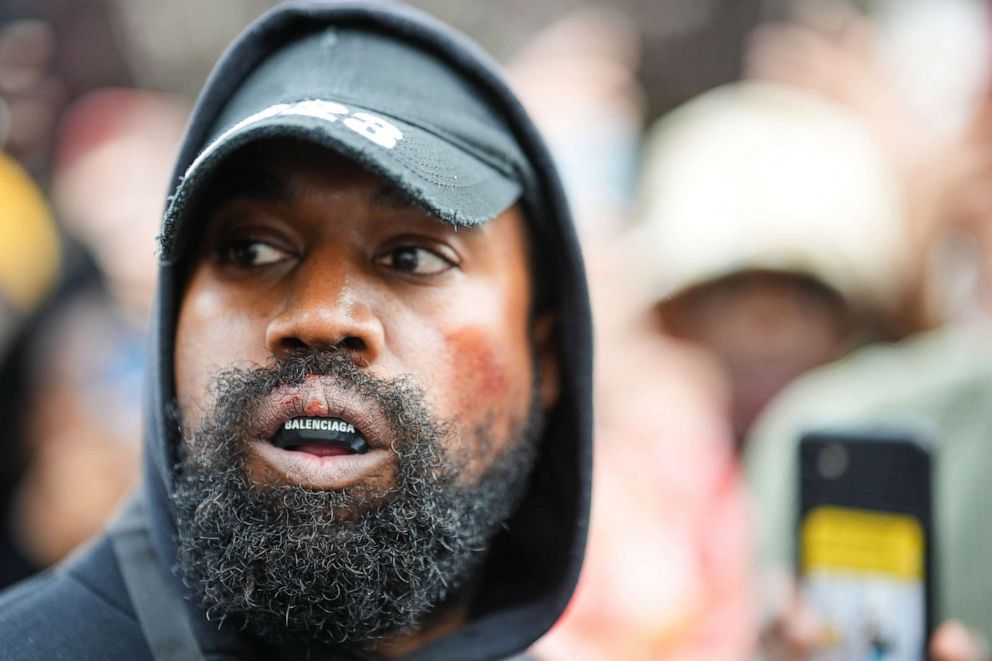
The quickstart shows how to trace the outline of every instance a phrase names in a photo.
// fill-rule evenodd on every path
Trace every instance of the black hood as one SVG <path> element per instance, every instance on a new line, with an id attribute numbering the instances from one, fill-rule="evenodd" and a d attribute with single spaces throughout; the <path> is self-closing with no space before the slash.
<path id="1" fill-rule="evenodd" d="M 478 88 L 513 133 L 533 169 L 533 179 L 525 184 L 523 202 L 536 244 L 537 259 L 550 283 L 552 304 L 558 313 L 558 345 L 560 349 L 561 395 L 556 409 L 551 412 L 532 484 L 520 510 L 497 537 L 486 562 L 481 603 L 473 604 L 475 615 L 460 631 L 429 646 L 411 658 L 491 659 L 508 656 L 527 648 L 557 620 L 572 595 L 584 552 L 590 493 L 591 433 L 591 322 L 582 261 L 567 206 L 549 154 L 528 117 L 497 71 L 493 62 L 472 43 L 429 17 L 407 8 L 364 3 L 302 3 L 280 6 L 249 27 L 227 51 L 208 80 L 194 110 L 174 172 L 172 197 L 183 175 L 204 146 L 225 102 L 250 72 L 278 48 L 303 33 L 330 26 L 353 27 L 378 31 L 400 38 L 438 57 Z M 161 562 L 170 568 L 176 565 L 175 518 L 168 497 L 176 465 L 179 434 L 166 412 L 174 396 L 173 357 L 174 334 L 182 283 L 177 254 L 164 253 L 153 323 L 148 395 L 150 412 L 146 419 L 145 483 L 153 544 Z M 237 647 L 238 634 L 205 622 L 201 613 L 196 628 L 204 650 Z"/>

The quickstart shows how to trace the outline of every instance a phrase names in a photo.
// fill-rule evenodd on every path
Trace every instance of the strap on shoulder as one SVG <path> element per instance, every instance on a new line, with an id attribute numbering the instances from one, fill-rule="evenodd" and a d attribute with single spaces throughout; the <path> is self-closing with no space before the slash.
<path id="1" fill-rule="evenodd" d="M 133 495 L 109 526 L 109 535 L 126 586 L 146 641 L 155 661 L 205 661 L 187 616 L 187 610 L 173 579 L 157 560 L 150 542 L 145 514 L 144 494 L 140 492 Z"/>

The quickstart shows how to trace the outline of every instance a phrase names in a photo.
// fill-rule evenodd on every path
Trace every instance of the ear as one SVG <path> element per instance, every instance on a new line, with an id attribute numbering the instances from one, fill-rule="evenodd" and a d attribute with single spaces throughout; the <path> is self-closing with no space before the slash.
<path id="1" fill-rule="evenodd" d="M 560 368 L 557 338 L 557 316 L 551 312 L 541 312 L 534 321 L 532 328 L 533 338 L 541 391 L 541 405 L 543 410 L 548 411 L 557 404 L 560 394 Z"/>

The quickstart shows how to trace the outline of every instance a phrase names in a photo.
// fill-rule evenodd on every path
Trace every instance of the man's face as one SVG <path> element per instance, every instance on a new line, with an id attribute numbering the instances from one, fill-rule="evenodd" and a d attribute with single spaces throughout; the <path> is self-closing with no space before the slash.
<path id="1" fill-rule="evenodd" d="M 848 335 L 846 310 L 839 296 L 823 286 L 798 276 L 758 271 L 733 275 L 690 291 L 665 304 L 668 308 L 663 311 L 666 326 L 677 336 L 700 343 L 714 354 L 725 370 L 732 386 L 733 402 L 732 421 L 737 438 L 742 439 L 751 425 L 773 396 L 792 380 L 812 368 L 838 358 L 845 348 Z"/>
<path id="2" fill-rule="evenodd" d="M 518 502 L 535 452 L 539 412 L 555 396 L 553 353 L 547 349 L 548 319 L 532 320 L 527 241 L 523 218 L 516 206 L 481 227 L 457 230 L 413 206 L 378 178 L 323 150 L 285 141 L 259 144 L 232 157 L 212 186 L 189 263 L 176 333 L 174 365 L 179 415 L 185 437 L 184 480 L 175 495 L 180 524 L 180 562 L 210 609 L 244 618 L 259 633 L 271 636 L 285 618 L 287 630 L 328 641 L 373 639 L 410 626 L 467 580 L 467 571 L 509 510 L 488 500 L 498 491 L 506 502 Z M 354 426 L 370 445 L 364 455 L 313 444 L 281 449 L 271 442 L 287 419 L 336 418 Z M 420 580 L 431 581 L 419 602 L 383 621 L 381 591 L 398 590 L 386 600 L 400 602 Z M 440 567 L 458 575 L 423 578 Z M 461 550 L 430 549 L 434 539 Z M 339 595 L 350 587 L 361 604 Z M 259 610 L 271 611 L 261 622 L 251 620 Z M 351 585 L 346 574 L 369 574 Z M 417 566 L 395 568 L 420 556 Z M 217 545 L 202 538 L 224 536 Z M 336 629 L 334 618 L 349 620 Z"/>

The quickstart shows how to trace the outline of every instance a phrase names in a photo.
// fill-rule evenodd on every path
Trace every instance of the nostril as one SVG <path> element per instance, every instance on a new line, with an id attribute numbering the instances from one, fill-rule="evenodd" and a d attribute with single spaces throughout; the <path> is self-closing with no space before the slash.
<path id="1" fill-rule="evenodd" d="M 288 337 L 283 339 L 281 343 L 283 349 L 291 351 L 297 351 L 303 349 L 307 349 L 308 347 L 307 343 L 296 337 Z"/>
<path id="2" fill-rule="evenodd" d="M 281 339 L 279 347 L 280 352 L 286 355 L 305 355 L 319 351 L 343 351 L 354 354 L 363 354 L 367 349 L 367 343 L 361 338 L 354 336 L 347 336 L 335 344 L 316 343 L 310 343 L 298 337 L 292 336 Z"/>
<path id="3" fill-rule="evenodd" d="M 339 342 L 338 347 L 351 351 L 365 351 L 366 347 L 366 343 L 361 338 L 353 336 L 348 336 Z"/>

